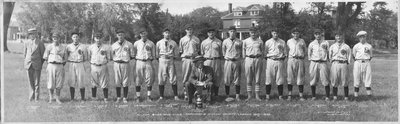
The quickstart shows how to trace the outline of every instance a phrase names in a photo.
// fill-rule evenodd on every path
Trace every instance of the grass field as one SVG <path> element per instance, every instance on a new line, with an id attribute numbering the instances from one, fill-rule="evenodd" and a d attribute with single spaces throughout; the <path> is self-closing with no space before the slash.
<path id="1" fill-rule="evenodd" d="M 297 95 L 293 101 L 283 101 L 277 100 L 277 89 L 275 85 L 272 90 L 273 100 L 260 102 L 256 101 L 244 102 L 245 101 L 227 103 L 222 100 L 225 98 L 224 88 L 220 87 L 219 94 L 222 95 L 215 104 L 207 106 L 205 109 L 193 109 L 192 106 L 188 106 L 185 101 L 176 101 L 172 100 L 172 91 L 170 85 L 166 86 L 166 95 L 168 100 L 161 103 L 153 102 L 148 102 L 134 103 L 131 101 L 135 98 L 134 85 L 130 85 L 129 98 L 130 102 L 126 104 L 121 103 L 117 104 L 113 102 L 106 103 L 99 101 L 89 101 L 84 103 L 76 102 L 69 102 L 69 91 L 66 83 L 62 89 L 61 100 L 65 103 L 60 105 L 55 103 L 49 104 L 47 102 L 48 98 L 46 86 L 47 77 L 45 69 L 42 70 L 40 89 L 41 100 L 37 103 L 28 101 L 28 86 L 25 69 L 23 68 L 22 49 L 22 44 L 18 43 L 9 43 L 8 46 L 11 52 L 5 53 L 4 60 L 4 98 L 5 122 L 40 122 L 55 121 L 68 122 L 72 121 L 77 122 L 95 122 L 102 121 L 106 122 L 123 121 L 229 121 L 398 121 L 398 67 L 397 54 L 376 55 L 372 63 L 373 76 L 372 85 L 375 96 L 371 99 L 366 98 L 364 86 L 360 89 L 361 97 L 357 100 L 353 100 L 348 102 L 342 101 L 343 97 L 343 87 L 339 88 L 339 101 L 331 101 L 327 102 L 322 99 L 324 92 L 322 85 L 317 86 L 318 101 L 299 101 Z M 110 87 L 110 98 L 114 99 L 116 95 L 114 85 L 113 78 L 111 78 Z M 159 98 L 157 79 L 153 86 L 152 97 Z M 242 74 L 242 82 L 241 94 L 242 100 L 246 98 L 244 77 Z M 309 86 L 307 82 L 304 89 L 307 96 L 311 94 Z M 87 86 L 86 97 L 90 97 L 89 81 L 87 81 Z M 353 93 L 352 79 L 351 78 L 350 89 L 351 97 Z M 182 94 L 182 85 L 180 84 L 178 89 L 180 94 Z M 297 85 L 294 88 L 294 95 L 298 94 Z M 178 62 L 178 74 L 180 74 L 181 70 Z M 102 98 L 102 91 L 98 91 L 98 95 Z M 142 90 L 142 96 L 145 96 L 145 90 Z M 262 97 L 266 96 L 264 90 L 262 92 Z M 178 80 L 182 80 L 181 75 L 178 75 Z M 231 92 L 234 92 L 234 87 L 231 87 Z M 112 72 L 112 65 L 110 64 L 110 71 Z M 265 83 L 261 88 L 265 90 Z M 287 94 L 286 85 L 284 94 Z M 306 82 L 309 76 L 307 72 Z M 79 91 L 75 94 L 79 97 Z"/>

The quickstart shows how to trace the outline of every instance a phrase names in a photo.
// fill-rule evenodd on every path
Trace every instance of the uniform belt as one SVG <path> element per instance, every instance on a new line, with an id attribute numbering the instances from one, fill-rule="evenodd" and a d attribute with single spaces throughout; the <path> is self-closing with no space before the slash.
<path id="1" fill-rule="evenodd" d="M 82 60 L 81 62 L 75 61 L 67 61 L 70 62 L 75 63 L 79 63 L 83 62 Z"/>
<path id="2" fill-rule="evenodd" d="M 100 66 L 105 65 L 107 64 L 102 64 L 90 63 L 91 64 L 96 66 Z"/>
<path id="3" fill-rule="evenodd" d="M 358 61 L 362 63 L 365 63 L 371 61 L 367 59 L 356 59 L 356 61 Z"/>
<path id="4" fill-rule="evenodd" d="M 304 59 L 304 57 L 294 56 L 290 58 L 299 59 Z"/>
<path id="5" fill-rule="evenodd" d="M 173 59 L 175 57 L 167 56 L 160 56 L 160 58 L 167 59 Z"/>
<path id="6" fill-rule="evenodd" d="M 152 61 L 154 59 L 138 59 L 136 60 L 143 61 Z"/>
<path id="7" fill-rule="evenodd" d="M 254 58 L 260 58 L 262 56 L 260 55 L 248 55 L 245 57 Z"/>
<path id="8" fill-rule="evenodd" d="M 268 57 L 264 59 L 266 59 L 268 58 L 269 59 L 277 61 L 282 61 L 286 58 L 274 58 Z"/>
<path id="9" fill-rule="evenodd" d="M 236 58 L 227 58 L 224 60 L 231 61 L 236 61 L 240 59 Z"/>
<path id="10" fill-rule="evenodd" d="M 193 56 L 186 56 L 181 58 L 190 59 L 195 59 L 195 57 Z"/>
<path id="11" fill-rule="evenodd" d="M 121 60 L 117 60 L 113 62 L 120 63 L 129 63 Z"/>
<path id="12" fill-rule="evenodd" d="M 310 60 L 314 62 L 320 63 L 327 62 L 323 60 Z"/>
<path id="13" fill-rule="evenodd" d="M 346 60 L 333 60 L 333 62 L 337 61 L 336 62 L 344 64 L 345 62 L 347 65 L 348 61 Z"/>
<path id="14" fill-rule="evenodd" d="M 55 64 L 65 64 L 60 62 L 56 62 L 52 61 L 54 62 L 50 62 L 48 63 Z"/>
<path id="15" fill-rule="evenodd" d="M 219 57 L 215 57 L 211 58 L 204 58 L 207 60 L 216 60 L 221 58 Z"/>

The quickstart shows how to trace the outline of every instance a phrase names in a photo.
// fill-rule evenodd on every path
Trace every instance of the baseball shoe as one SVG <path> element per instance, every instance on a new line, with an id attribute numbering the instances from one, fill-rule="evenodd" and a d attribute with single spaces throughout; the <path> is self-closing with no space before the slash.
<path id="1" fill-rule="evenodd" d="M 165 99 L 162 97 L 158 97 L 160 98 L 157 100 L 157 102 L 161 102 Z"/>
<path id="2" fill-rule="evenodd" d="M 148 102 L 152 102 L 152 101 L 151 97 L 147 97 L 146 101 Z"/>
<path id="3" fill-rule="evenodd" d="M 316 100 L 316 97 L 312 97 L 311 100 L 314 101 Z"/>
<path id="4" fill-rule="evenodd" d="M 56 99 L 56 101 L 58 104 L 62 104 L 62 102 L 58 99 Z"/>
<path id="5" fill-rule="evenodd" d="M 287 100 L 290 101 L 291 101 L 291 96 L 288 96 Z"/>
<path id="6" fill-rule="evenodd" d="M 114 102 L 118 103 L 121 102 L 121 98 L 117 98 L 118 99 Z"/>
<path id="7" fill-rule="evenodd" d="M 245 101 L 247 102 L 251 100 L 251 97 L 248 97 Z"/>
<path id="8" fill-rule="evenodd" d="M 283 96 L 279 96 L 279 100 L 283 100 Z"/>
<path id="9" fill-rule="evenodd" d="M 268 95 L 266 95 L 266 97 L 265 101 L 269 101 L 270 100 L 270 96 Z"/>
<path id="10" fill-rule="evenodd" d="M 97 97 L 93 97 L 92 96 L 91 101 L 97 101 L 99 99 Z"/>
<path id="11" fill-rule="evenodd" d="M 330 101 L 329 97 L 325 97 L 325 101 Z"/>
<path id="12" fill-rule="evenodd" d="M 188 101 L 188 99 L 189 101 L 188 96 L 185 95 L 184 98 L 185 101 Z"/>
<path id="13" fill-rule="evenodd" d="M 300 101 L 305 101 L 305 98 L 304 97 L 300 97 Z"/>
<path id="14" fill-rule="evenodd" d="M 138 98 L 140 97 L 136 98 L 135 102 L 138 103 L 140 102 L 140 98 Z"/>
<path id="15" fill-rule="evenodd" d="M 239 102 L 240 101 L 241 101 L 240 97 L 236 97 L 235 100 Z"/>
<path id="16" fill-rule="evenodd" d="M 358 93 L 356 92 L 354 92 L 354 97 L 358 97 Z"/>
<path id="17" fill-rule="evenodd" d="M 181 100 L 181 98 L 180 100 L 178 96 L 176 96 L 175 95 L 174 100 L 178 101 Z"/>
<path id="18" fill-rule="evenodd" d="M 337 101 L 338 97 L 337 99 L 337 96 L 333 96 L 333 101 Z"/>
<path id="19" fill-rule="evenodd" d="M 128 103 L 127 98 L 123 98 L 123 103 Z"/>
<path id="20" fill-rule="evenodd" d="M 106 103 L 108 103 L 108 99 L 106 98 L 105 98 L 102 100 Z"/>
<path id="21" fill-rule="evenodd" d="M 345 101 L 349 101 L 349 98 L 347 97 L 344 98 Z"/>

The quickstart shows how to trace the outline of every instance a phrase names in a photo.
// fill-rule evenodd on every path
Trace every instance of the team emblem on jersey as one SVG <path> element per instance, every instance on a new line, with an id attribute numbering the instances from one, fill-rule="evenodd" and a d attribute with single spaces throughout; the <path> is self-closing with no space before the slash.
<path id="1" fill-rule="evenodd" d="M 328 45 L 324 44 L 322 46 L 323 49 L 327 50 L 327 46 Z"/>
<path id="2" fill-rule="evenodd" d="M 235 47 L 237 50 L 241 49 L 241 45 L 237 43 L 236 45 L 235 43 Z"/>
<path id="3" fill-rule="evenodd" d="M 146 45 L 145 48 L 148 52 L 149 51 L 151 50 L 151 47 L 148 45 Z"/>
<path id="4" fill-rule="evenodd" d="M 105 55 L 106 53 L 106 51 L 102 50 L 100 52 L 101 55 Z"/>
<path id="5" fill-rule="evenodd" d="M 173 45 L 169 45 L 169 49 L 173 49 Z"/>
<path id="6" fill-rule="evenodd" d="M 124 47 L 124 51 L 128 52 L 129 50 L 129 48 L 128 47 Z"/>
<path id="7" fill-rule="evenodd" d="M 345 55 L 347 53 L 346 50 L 343 49 L 340 51 L 342 55 Z"/>
<path id="8" fill-rule="evenodd" d="M 82 55 L 82 50 L 80 49 L 78 49 L 78 54 L 81 55 Z"/>
<path id="9" fill-rule="evenodd" d="M 280 51 L 282 52 L 284 48 L 283 47 L 282 45 L 279 45 L 277 46 L 279 50 Z"/>
<path id="10" fill-rule="evenodd" d="M 366 46 L 364 52 L 367 53 L 369 53 L 370 52 L 368 48 Z"/>

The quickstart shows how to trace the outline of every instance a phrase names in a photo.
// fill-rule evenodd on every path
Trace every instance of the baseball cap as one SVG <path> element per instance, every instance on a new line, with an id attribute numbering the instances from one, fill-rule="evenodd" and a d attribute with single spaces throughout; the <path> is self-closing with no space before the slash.
<path id="1" fill-rule="evenodd" d="M 168 28 L 165 28 L 163 31 L 163 32 L 170 31 Z"/>
<path id="2" fill-rule="evenodd" d="M 368 35 L 367 34 L 367 32 L 365 31 L 359 31 L 356 36 Z"/>
<path id="3" fill-rule="evenodd" d="M 291 32 L 294 33 L 296 32 L 299 33 L 299 29 L 296 27 L 294 28 L 293 28 Z"/>
<path id="4" fill-rule="evenodd" d="M 321 34 L 323 32 L 319 29 L 315 29 L 314 32 L 314 34 Z"/>
<path id="5" fill-rule="evenodd" d="M 28 34 L 37 33 L 37 29 L 35 28 L 30 28 L 32 29 L 28 29 Z"/>
<path id="6" fill-rule="evenodd" d="M 116 32 L 117 34 L 121 33 L 125 33 L 126 32 L 122 29 L 117 29 Z"/>
<path id="7" fill-rule="evenodd" d="M 53 37 L 59 37 L 61 36 L 57 33 L 53 33 L 52 36 Z"/>
<path id="8" fill-rule="evenodd" d="M 192 29 L 192 25 L 186 25 L 185 28 L 185 30 L 190 29 Z"/>
<path id="9" fill-rule="evenodd" d="M 251 27 L 249 30 L 249 31 L 256 32 L 257 31 L 255 27 Z"/>
<path id="10" fill-rule="evenodd" d="M 205 58 L 203 56 L 199 55 L 194 58 L 194 62 L 203 61 L 205 61 Z"/>
<path id="11" fill-rule="evenodd" d="M 76 35 L 80 36 L 80 33 L 78 32 L 73 32 L 72 31 L 71 36 L 76 34 Z"/>
<path id="12" fill-rule="evenodd" d="M 102 37 L 102 33 L 97 33 L 96 32 L 95 37 Z"/>
<path id="13" fill-rule="evenodd" d="M 209 28 L 207 31 L 207 33 L 211 32 L 215 32 L 216 30 L 213 28 Z"/>
<path id="14" fill-rule="evenodd" d="M 236 27 L 235 26 L 231 26 L 227 29 L 230 30 L 235 30 L 236 32 Z"/>

